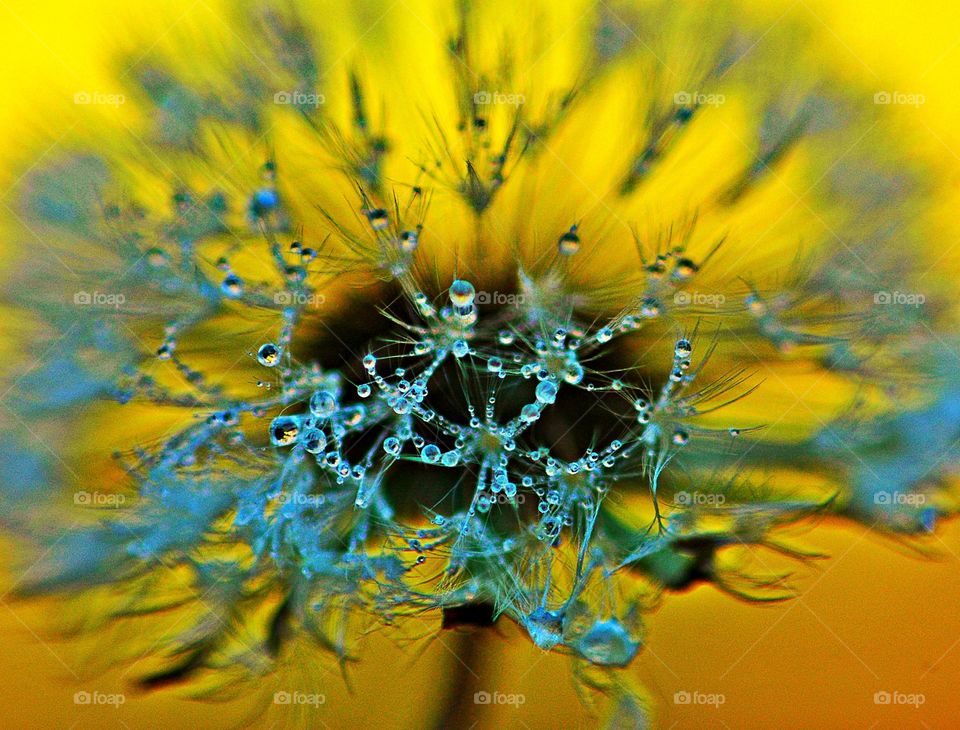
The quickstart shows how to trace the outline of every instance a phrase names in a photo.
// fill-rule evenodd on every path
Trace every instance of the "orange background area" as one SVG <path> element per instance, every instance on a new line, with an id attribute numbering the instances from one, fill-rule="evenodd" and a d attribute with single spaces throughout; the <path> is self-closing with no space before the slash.
<path id="1" fill-rule="evenodd" d="M 821 526 L 808 543 L 831 554 L 800 580 L 800 596 L 791 602 L 763 607 L 734 600 L 707 586 L 671 597 L 647 620 L 648 644 L 631 669 L 646 687 L 657 710 L 658 726 L 666 728 L 954 728 L 960 713 L 956 683 L 960 673 L 960 619 L 955 600 L 960 593 L 960 525 L 954 523 L 932 541 L 939 558 L 925 561 L 860 527 Z M 0 699 L 5 727 L 124 728 L 194 728 L 248 724 L 264 728 L 293 726 L 286 707 L 272 707 L 250 723 L 250 708 L 264 703 L 252 691 L 226 703 L 192 701 L 161 694 L 139 695 L 129 688 L 137 669 L 80 679 L 85 670 L 68 644 L 51 641 L 44 631 L 52 617 L 5 597 L 0 608 L 0 631 L 4 637 Z M 323 705 L 300 712 L 315 727 L 426 727 L 456 667 L 456 638 L 445 632 L 436 640 L 425 638 L 404 649 L 383 635 L 369 638 L 362 661 L 348 670 L 350 693 L 336 671 L 317 671 L 313 681 L 308 667 L 298 667 L 297 679 L 279 680 L 277 686 L 326 696 Z M 508 625 L 496 628 L 501 637 L 486 636 L 486 660 L 471 663 L 479 688 L 524 696 L 524 704 L 478 707 L 476 728 L 588 728 L 598 725 L 580 702 L 570 677 L 567 658 L 541 652 Z M 75 705 L 74 692 L 125 693 L 126 701 L 119 708 Z M 875 692 L 923 695 L 921 707 L 875 704 Z M 723 705 L 675 704 L 677 692 L 723 695 Z"/>

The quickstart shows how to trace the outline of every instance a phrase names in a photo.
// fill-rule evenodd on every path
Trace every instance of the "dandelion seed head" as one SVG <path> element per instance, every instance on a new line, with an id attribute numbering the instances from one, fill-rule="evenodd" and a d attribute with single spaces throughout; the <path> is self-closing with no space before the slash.
<path id="1" fill-rule="evenodd" d="M 668 591 L 705 581 L 746 600 L 780 600 L 779 585 L 730 569 L 715 556 L 732 545 L 768 550 L 775 530 L 827 510 L 906 532 L 932 529 L 945 509 L 875 501 L 884 488 L 918 496 L 927 476 L 910 457 L 936 454 L 928 425 L 956 420 L 957 388 L 915 389 L 916 411 L 865 411 L 841 400 L 855 389 L 877 402 L 902 387 L 902 364 L 932 360 L 927 314 L 878 311 L 873 292 L 894 291 L 913 273 L 900 256 L 904 223 L 857 184 L 838 141 L 874 129 L 798 50 L 792 78 L 760 48 L 737 61 L 748 26 L 742 19 L 700 24 L 672 4 L 653 3 L 622 20 L 593 7 L 594 26 L 556 48 L 518 38 L 514 54 L 497 54 L 500 23 L 463 4 L 445 33 L 454 39 L 409 53 L 409 20 L 393 13 L 378 42 L 406 49 L 412 69 L 344 70 L 338 95 L 307 20 L 273 7 L 251 20 L 264 61 L 303 94 L 325 90 L 330 106 L 270 101 L 269 76 L 251 68 L 235 105 L 185 79 L 175 60 L 159 58 L 134 78 L 146 122 L 143 154 L 131 155 L 94 135 L 95 151 L 40 165 L 28 175 L 23 213 L 53 240 L 91 292 L 109 280 L 130 293 L 112 312 L 85 305 L 65 310 L 50 260 L 31 270 L 41 315 L 63 354 L 22 381 L 34 413 L 97 401 L 118 408 L 172 410 L 188 418 L 167 430 L 143 417 L 145 435 L 125 443 L 116 462 L 137 504 L 75 538 L 78 549 L 44 574 L 42 589 L 113 583 L 118 590 L 170 561 L 190 567 L 198 584 L 223 580 L 230 610 L 264 595 L 282 596 L 300 631 L 343 660 L 372 622 L 435 619 L 446 626 L 479 605 L 521 627 L 535 645 L 601 668 L 625 668 L 643 648 L 641 612 Z M 840 394 L 810 408 L 818 424 L 779 423 L 760 394 L 784 395 L 800 368 L 834 381 Z M 764 490 L 766 467 L 784 462 L 836 480 L 826 492 Z M 515 83 L 524 58 L 550 69 L 508 103 L 488 103 L 474 81 Z M 797 207 L 780 189 L 823 178 L 831 191 Z M 729 92 L 730 106 L 685 100 L 692 83 Z M 201 672 L 228 637 L 201 620 L 207 651 L 194 662 Z M 618 134 L 594 133 L 600 110 L 627 109 Z M 902 448 L 891 456 L 875 456 L 883 436 L 897 435 Z M 819 220 L 826 217 L 850 244 L 841 252 Z M 624 78 L 652 79 L 627 101 Z M 657 49 L 674 70 L 661 68 L 643 48 Z M 243 558 L 206 559 L 229 546 Z"/>

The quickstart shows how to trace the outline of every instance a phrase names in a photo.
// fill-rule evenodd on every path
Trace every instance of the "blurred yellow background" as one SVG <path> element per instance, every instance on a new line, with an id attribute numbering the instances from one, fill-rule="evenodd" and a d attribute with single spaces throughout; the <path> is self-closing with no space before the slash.
<path id="1" fill-rule="evenodd" d="M 737 602 L 706 586 L 671 598 L 647 621 L 648 644 L 632 669 L 646 686 L 664 728 L 960 728 L 960 611 L 960 525 L 946 524 L 927 546 L 939 556 L 928 560 L 858 525 L 823 523 L 807 537 L 810 545 L 832 555 L 809 570 L 800 583 L 801 596 L 792 602 L 765 607 Z M 824 52 L 848 73 L 884 88 L 925 95 L 922 107 L 898 109 L 910 147 L 935 166 L 949 192 L 938 206 L 944 251 L 957 244 L 955 211 L 960 191 L 960 8 L 953 2 L 776 1 L 754 3 L 757 13 L 774 24 L 786 11 L 808 19 Z M 102 677 L 84 677 L 71 646 L 51 639 L 49 607 L 19 604 L 6 596 L 0 602 L 1 727 L 126 728 L 192 728 L 240 724 L 249 718 L 250 697 L 226 703 L 191 702 L 169 695 L 136 695 L 126 683 L 132 675 L 119 670 Z M 113 0 L 89 2 L 0 2 L 0 66 L 4 85 L 0 153 L 7 160 L 21 156 L 22 119 L 42 103 L 46 83 L 72 75 L 81 89 L 85 78 L 100 78 L 101 45 L 110 14 L 130 6 Z M 306 715 L 314 727 L 424 727 L 456 661 L 448 648 L 449 634 L 406 650 L 380 635 L 370 638 L 365 660 L 348 671 L 351 692 L 337 673 L 324 673 L 317 686 L 300 689 L 324 693 L 328 701 Z M 490 707 L 477 727 L 533 728 L 590 727 L 596 724 L 580 704 L 563 657 L 543 654 L 508 627 L 501 629 L 511 640 L 502 643 L 496 662 L 475 668 L 486 688 L 525 695 L 522 707 Z M 127 700 L 118 708 L 76 705 L 75 691 L 124 692 Z M 877 705 L 875 692 L 922 694 L 922 707 Z M 722 693 L 722 707 L 675 703 L 676 692 Z M 51 117 L 42 132 L 55 141 L 69 131 Z M 284 727 L 285 717 L 268 713 L 253 722 L 266 727 Z M 191 9 L 177 8 L 168 27 L 191 23 Z M 16 183 L 9 166 L 0 176 L 5 191 Z"/>

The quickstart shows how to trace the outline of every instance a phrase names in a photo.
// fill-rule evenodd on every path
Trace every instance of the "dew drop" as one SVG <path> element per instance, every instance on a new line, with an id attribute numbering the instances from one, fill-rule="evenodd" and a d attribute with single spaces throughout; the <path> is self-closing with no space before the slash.
<path id="1" fill-rule="evenodd" d="M 259 363 L 266 367 L 274 367 L 279 363 L 280 357 L 280 349 L 272 343 L 265 343 L 258 349 L 257 358 Z"/>
<path id="2" fill-rule="evenodd" d="M 376 231 L 382 230 L 389 225 L 389 217 L 387 211 L 381 208 L 366 210 L 365 213 L 372 228 Z"/>
<path id="3" fill-rule="evenodd" d="M 303 448 L 309 453 L 316 454 L 320 453 L 325 449 L 327 441 L 325 434 L 321 431 L 316 429 L 312 429 L 304 433 L 302 437 Z"/>
<path id="4" fill-rule="evenodd" d="M 571 256 L 575 254 L 579 251 L 581 246 L 580 239 L 576 232 L 578 227 L 574 225 L 558 239 L 558 250 L 561 255 L 567 256 Z"/>
<path id="5" fill-rule="evenodd" d="M 400 249 L 405 253 L 412 253 L 418 247 L 419 241 L 419 232 L 412 230 L 405 230 L 400 235 Z"/>
<path id="6" fill-rule="evenodd" d="M 474 287 L 469 281 L 458 279 L 453 281 L 449 289 L 449 297 L 452 304 L 456 307 L 468 307 L 472 305 L 474 301 L 476 292 Z"/>
<path id="7" fill-rule="evenodd" d="M 421 455 L 424 462 L 432 464 L 437 463 L 441 457 L 441 450 L 434 444 L 429 444 L 422 450 Z"/>
<path id="8" fill-rule="evenodd" d="M 221 284 L 221 290 L 224 295 L 230 298 L 237 298 L 243 295 L 244 289 L 242 279 L 234 274 L 228 274 L 223 280 Z"/>
<path id="9" fill-rule="evenodd" d="M 655 318 L 659 316 L 661 311 L 660 303 L 654 298 L 647 297 L 643 300 L 640 312 L 643 317 L 648 318 Z"/>
<path id="10" fill-rule="evenodd" d="M 281 416 L 276 418 L 271 422 L 270 431 L 270 439 L 274 446 L 286 446 L 296 441 L 300 431 L 298 419 L 288 416 Z"/>
<path id="11" fill-rule="evenodd" d="M 522 421 L 529 423 L 535 422 L 540 416 L 540 410 L 536 404 L 526 404 L 521 410 L 520 417 Z"/>
<path id="12" fill-rule="evenodd" d="M 639 650 L 639 643 L 631 639 L 625 628 L 615 619 L 597 621 L 589 630 L 576 640 L 575 648 L 579 654 L 592 663 L 603 666 L 612 666 L 623 667 L 630 663 Z"/>
<path id="13" fill-rule="evenodd" d="M 677 260 L 673 272 L 673 277 L 678 280 L 685 281 L 691 278 L 698 272 L 698 265 L 690 259 L 685 257 Z"/>
<path id="14" fill-rule="evenodd" d="M 459 359 L 463 358 L 467 355 L 469 351 L 469 347 L 466 341 L 462 340 L 458 340 L 453 343 L 452 351 L 455 357 Z"/>
<path id="15" fill-rule="evenodd" d="M 328 391 L 317 391 L 312 396 L 310 400 L 310 410 L 317 418 L 326 419 L 336 411 L 337 407 L 336 399 L 333 394 Z"/>
<path id="16" fill-rule="evenodd" d="M 553 404 L 556 400 L 558 389 L 554 383 L 548 380 L 544 380 L 538 384 L 535 393 L 538 402 L 545 404 Z"/>

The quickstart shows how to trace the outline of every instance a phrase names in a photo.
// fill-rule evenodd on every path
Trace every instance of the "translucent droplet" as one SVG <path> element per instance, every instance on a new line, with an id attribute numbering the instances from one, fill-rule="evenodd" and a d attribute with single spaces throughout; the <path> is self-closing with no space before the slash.
<path id="1" fill-rule="evenodd" d="M 251 210 L 255 215 L 262 216 L 276 208 L 279 204 L 279 196 L 276 190 L 272 188 L 262 188 L 254 193 L 250 204 Z"/>
<path id="2" fill-rule="evenodd" d="M 613 335 L 613 330 L 609 327 L 604 327 L 596 333 L 596 341 L 601 344 L 608 342 L 612 339 Z"/>
<path id="3" fill-rule="evenodd" d="M 259 363 L 266 367 L 274 367 L 279 363 L 281 351 L 277 346 L 272 343 L 265 343 L 258 349 L 257 358 Z"/>
<path id="4" fill-rule="evenodd" d="M 307 272 L 305 268 L 300 266 L 291 265 L 286 267 L 285 271 L 285 275 L 288 281 L 295 284 L 299 284 L 306 280 Z"/>
<path id="5" fill-rule="evenodd" d="M 337 404 L 336 399 L 333 394 L 328 391 L 317 391 L 312 396 L 310 400 L 310 410 L 317 418 L 326 419 L 337 410 Z"/>
<path id="6" fill-rule="evenodd" d="M 469 351 L 469 347 L 466 341 L 462 340 L 458 340 L 453 344 L 452 351 L 455 357 L 459 359 L 467 355 Z"/>
<path id="7" fill-rule="evenodd" d="M 309 453 L 316 454 L 320 453 L 325 449 L 327 441 L 325 434 L 321 431 L 317 429 L 313 429 L 304 433 L 302 437 L 302 443 L 305 450 Z"/>
<path id="8" fill-rule="evenodd" d="M 647 297 L 643 300 L 640 312 L 643 317 L 648 318 L 655 318 L 659 316 L 661 311 L 660 303 L 654 298 Z"/>
<path id="9" fill-rule="evenodd" d="M 677 260 L 674 268 L 673 275 L 674 278 L 681 281 L 685 281 L 691 278 L 698 272 L 698 265 L 690 259 L 685 257 Z"/>
<path id="10" fill-rule="evenodd" d="M 400 247 L 403 252 L 408 253 L 412 253 L 418 247 L 419 241 L 419 232 L 412 230 L 405 230 L 400 235 Z"/>
<path id="11" fill-rule="evenodd" d="M 520 417 L 524 422 L 531 423 L 539 419 L 540 415 L 540 409 L 534 404 L 526 404 L 521 410 Z"/>
<path id="12" fill-rule="evenodd" d="M 639 648 L 639 642 L 633 641 L 624 627 L 617 620 L 611 619 L 603 621 L 597 621 L 591 628 L 575 641 L 574 647 L 579 654 L 592 663 L 598 665 L 624 667 L 635 657 Z"/>
<path id="13" fill-rule="evenodd" d="M 555 402 L 558 390 L 557 385 L 547 379 L 538 384 L 535 392 L 537 400 L 541 403 L 546 404 L 552 404 Z"/>
<path id="14" fill-rule="evenodd" d="M 487 369 L 491 372 L 500 372 L 503 364 L 501 359 L 496 357 L 491 357 L 487 363 Z"/>
<path id="15" fill-rule="evenodd" d="M 764 316 L 767 312 L 767 306 L 763 299 L 757 295 L 751 294 L 746 297 L 744 301 L 749 312 L 756 317 Z"/>
<path id="16" fill-rule="evenodd" d="M 372 391 L 371 387 L 368 383 L 364 383 L 357 386 L 357 392 L 358 396 L 362 398 L 366 398 L 370 396 Z"/>
<path id="17" fill-rule="evenodd" d="M 153 248 L 146 252 L 146 260 L 151 267 L 158 268 L 165 266 L 169 263 L 169 255 L 161 249 L 157 248 Z"/>
<path id="18" fill-rule="evenodd" d="M 584 374 L 584 369 L 577 361 L 567 362 L 564 368 L 563 377 L 566 382 L 572 384 L 576 385 L 583 381 Z"/>
<path id="19" fill-rule="evenodd" d="M 376 231 L 386 228 L 389 224 L 389 217 L 387 211 L 381 208 L 367 210 L 365 213 L 372 228 Z"/>
<path id="20" fill-rule="evenodd" d="M 682 446 L 688 443 L 689 439 L 689 434 L 685 431 L 679 429 L 674 432 L 672 437 L 672 441 L 675 445 Z"/>
<path id="21" fill-rule="evenodd" d="M 363 364 L 364 368 L 368 371 L 374 370 L 377 361 L 375 356 L 371 354 L 367 354 L 363 359 Z"/>
<path id="22" fill-rule="evenodd" d="M 476 292 L 474 287 L 469 281 L 458 279 L 451 284 L 449 291 L 449 297 L 452 304 L 456 307 L 468 307 L 472 305 L 474 301 Z"/>
<path id="23" fill-rule="evenodd" d="M 276 418 L 271 422 L 270 431 L 270 438 L 272 443 L 276 446 L 286 446 L 292 444 L 297 438 L 300 432 L 299 421 L 297 418 L 288 416 L 281 416 Z"/>
<path id="24" fill-rule="evenodd" d="M 558 243 L 558 250 L 561 255 L 568 256 L 576 254 L 580 249 L 580 239 L 576 232 L 578 227 L 575 225 L 567 232 L 560 237 Z"/>
<path id="25" fill-rule="evenodd" d="M 383 446 L 384 450 L 389 454 L 395 456 L 399 454 L 401 447 L 400 441 L 394 437 L 389 437 L 384 441 Z"/>
<path id="26" fill-rule="evenodd" d="M 430 444 L 422 449 L 421 455 L 422 459 L 427 463 L 433 464 L 439 462 L 441 455 L 441 450 L 434 444 Z"/>
<path id="27" fill-rule="evenodd" d="M 675 349 L 675 357 L 679 359 L 688 358 L 692 353 L 692 345 L 688 339 L 681 339 L 676 342 Z"/>
<path id="28" fill-rule="evenodd" d="M 221 284 L 221 290 L 224 295 L 230 298 L 237 298 L 243 295 L 244 289 L 242 279 L 234 274 L 230 274 L 224 278 Z"/>

